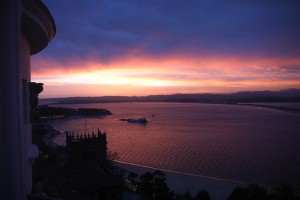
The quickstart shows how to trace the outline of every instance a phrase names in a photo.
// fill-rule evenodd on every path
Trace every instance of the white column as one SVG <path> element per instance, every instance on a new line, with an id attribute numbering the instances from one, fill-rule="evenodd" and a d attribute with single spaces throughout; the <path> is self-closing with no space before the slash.
<path id="1" fill-rule="evenodd" d="M 1 71 L 0 76 L 0 110 L 1 116 L 0 131 L 0 199 L 6 200 L 21 200 L 26 199 L 27 193 L 25 183 L 26 185 L 24 166 L 24 148 L 23 133 L 20 112 L 21 114 L 21 95 L 22 91 L 20 91 L 21 81 L 19 78 L 19 67 L 21 30 L 21 0 L 2 0 L 0 4 L 0 25 L 1 29 L 0 34 L 0 67 Z"/>

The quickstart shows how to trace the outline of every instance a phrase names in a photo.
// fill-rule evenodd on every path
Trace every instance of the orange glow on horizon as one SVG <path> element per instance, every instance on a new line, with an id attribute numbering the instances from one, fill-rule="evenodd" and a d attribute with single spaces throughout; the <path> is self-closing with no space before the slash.
<path id="1" fill-rule="evenodd" d="M 134 58 L 124 60 L 117 60 L 113 62 L 101 63 L 99 61 L 85 60 L 75 60 L 71 62 L 59 63 L 55 61 L 35 60 L 34 65 L 39 66 L 44 71 L 38 70 L 32 72 L 32 80 L 38 82 L 43 82 L 45 85 L 45 90 L 41 95 L 45 97 L 74 96 L 94 96 L 117 95 L 140 95 L 163 94 L 212 92 L 221 93 L 234 92 L 244 90 L 276 90 L 290 88 L 300 88 L 300 74 L 296 73 L 284 72 L 288 69 L 282 67 L 300 63 L 300 59 L 288 59 L 284 60 L 276 59 L 258 59 L 254 60 L 237 58 L 230 58 L 220 59 L 214 58 L 188 58 L 173 57 L 166 59 Z M 66 92 L 60 92 L 66 88 L 69 88 Z"/>

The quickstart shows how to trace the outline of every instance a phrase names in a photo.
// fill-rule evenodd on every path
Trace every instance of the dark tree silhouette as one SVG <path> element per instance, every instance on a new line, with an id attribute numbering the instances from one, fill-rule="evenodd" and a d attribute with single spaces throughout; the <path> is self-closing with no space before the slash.
<path id="1" fill-rule="evenodd" d="M 176 196 L 176 200 L 193 200 L 193 198 L 189 192 L 187 192 L 183 194 L 177 194 Z"/>
<path id="2" fill-rule="evenodd" d="M 168 185 L 165 182 L 166 178 L 164 173 L 158 170 L 156 170 L 156 171 L 152 173 L 148 172 L 140 176 L 140 187 L 142 192 L 152 199 L 159 200 L 168 200 L 173 198 L 173 192 L 170 192 Z"/>
<path id="3" fill-rule="evenodd" d="M 267 194 L 267 189 L 258 185 L 259 184 L 249 184 L 248 186 L 244 188 L 240 187 L 235 188 L 228 198 L 226 199 L 229 200 L 267 200 L 268 195 Z"/>
<path id="4" fill-rule="evenodd" d="M 173 194 L 174 193 L 170 192 L 168 185 L 165 182 L 165 181 L 157 179 L 155 181 L 154 179 L 153 194 L 153 199 L 160 200 L 168 200 L 173 198 Z"/>
<path id="5" fill-rule="evenodd" d="M 134 183 L 136 182 L 136 178 L 138 177 L 138 174 L 134 172 L 130 172 L 128 175 L 128 180 Z"/>
<path id="6" fill-rule="evenodd" d="M 207 191 L 206 190 L 202 190 L 198 192 L 195 199 L 198 200 L 211 200 L 209 195 Z"/>
<path id="7" fill-rule="evenodd" d="M 153 178 L 153 174 L 149 172 L 146 172 L 146 173 L 140 176 L 140 183 L 141 191 L 147 195 L 147 196 L 152 197 L 153 189 L 153 183 L 152 185 Z"/>
<path id="8" fill-rule="evenodd" d="M 232 192 L 228 198 L 226 199 L 229 200 L 248 200 L 248 190 L 245 188 L 240 187 L 236 187 Z"/>
<path id="9" fill-rule="evenodd" d="M 277 200 L 295 200 L 296 198 L 295 193 L 295 189 L 290 185 L 286 184 L 282 184 L 274 188 L 273 189 L 273 194 L 271 194 L 272 198 L 272 199 Z"/>

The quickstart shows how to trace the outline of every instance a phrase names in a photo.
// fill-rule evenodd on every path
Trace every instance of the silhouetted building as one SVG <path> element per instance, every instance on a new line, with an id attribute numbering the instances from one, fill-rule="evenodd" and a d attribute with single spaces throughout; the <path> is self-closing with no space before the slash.
<path id="1" fill-rule="evenodd" d="M 55 35 L 56 30 L 53 18 L 45 5 L 39 0 L 2 0 L 0 3 L 0 24 L 1 28 L 0 35 L 0 68 L 1 72 L 0 85 L 1 90 L 0 107 L 1 118 L 0 129 L 0 156 L 1 160 L 0 169 L 0 199 L 19 200 L 27 199 L 27 195 L 31 193 L 32 183 L 32 164 L 39 151 L 35 145 L 32 145 L 31 130 L 31 110 L 35 110 L 30 106 L 35 104 L 37 95 L 40 90 L 36 87 L 32 92 L 36 94 L 30 94 L 30 84 L 31 80 L 30 63 L 30 56 L 39 52 L 45 48 Z"/>
<path id="2" fill-rule="evenodd" d="M 66 148 L 69 159 L 66 162 L 62 163 L 58 169 L 59 171 L 52 177 L 52 181 L 45 181 L 45 191 L 47 194 L 56 193 L 60 198 L 67 199 L 84 199 L 119 200 L 123 199 L 123 183 L 119 171 L 116 176 L 111 173 L 112 167 L 106 167 L 107 155 L 107 148 L 106 133 L 102 132 L 98 129 L 97 133 L 92 132 L 91 134 L 87 133 L 82 134 L 66 133 Z"/>
<path id="3" fill-rule="evenodd" d="M 66 133 L 66 143 L 68 155 L 71 159 L 90 160 L 95 160 L 99 161 L 103 163 L 108 160 L 107 159 L 107 147 L 106 134 L 105 132 L 101 133 L 101 132 L 98 128 L 98 131 L 96 135 L 93 131 L 92 134 L 87 133 L 83 134 L 75 135 L 72 133 Z"/>

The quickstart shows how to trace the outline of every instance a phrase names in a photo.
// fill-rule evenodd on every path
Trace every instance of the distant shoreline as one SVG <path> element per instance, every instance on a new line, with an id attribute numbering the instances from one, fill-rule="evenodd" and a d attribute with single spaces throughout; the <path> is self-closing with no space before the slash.
<path id="1" fill-rule="evenodd" d="M 278 106 L 265 105 L 253 103 L 247 103 L 243 104 L 237 104 L 235 105 L 244 106 L 257 107 L 262 108 L 278 111 L 290 113 L 296 114 L 300 114 L 300 109 L 296 108 L 290 108 Z"/>
<path id="2" fill-rule="evenodd" d="M 50 107 L 47 105 L 43 105 L 38 107 L 41 119 L 46 120 L 57 119 L 61 119 L 66 118 L 72 116 L 90 116 L 99 117 L 103 116 L 112 115 L 112 113 L 108 110 L 104 109 L 92 108 L 79 108 L 73 109 L 75 108 L 57 107 Z"/>
<path id="3" fill-rule="evenodd" d="M 43 101 L 52 104 L 76 104 L 99 103 L 110 103 L 149 102 L 169 102 L 192 103 L 211 103 L 232 104 L 245 103 L 262 102 L 266 103 L 283 102 L 300 102 L 300 89 L 292 88 L 286 90 L 276 91 L 245 91 L 227 94 L 207 93 L 185 94 L 154 95 L 142 96 L 109 96 L 87 97 L 72 97 L 54 98 L 40 99 L 41 103 Z"/>
<path id="4" fill-rule="evenodd" d="M 213 105 L 222 105 L 243 106 L 258 107 L 277 111 L 284 112 L 296 114 L 300 114 L 300 108 L 295 108 L 279 106 L 270 105 L 266 105 L 263 103 L 270 103 L 268 104 L 277 103 L 299 103 L 297 102 L 261 102 L 255 103 L 257 102 L 241 103 L 214 103 L 194 102 L 109 102 L 112 103 L 197 103 Z M 109 111 L 104 109 L 70 109 L 66 112 L 71 115 L 78 115 L 82 114 L 87 116 L 90 115 L 109 115 L 113 114 Z M 100 102 L 90 102 L 86 103 L 80 103 L 83 104 L 87 104 L 98 103 Z M 60 103 L 54 103 L 51 105 L 57 105 Z M 52 107 L 47 107 L 48 110 Z M 66 115 L 66 113 L 64 113 L 64 118 Z M 67 109 L 65 108 L 59 108 L 62 109 Z M 68 104 L 72 104 L 74 103 L 70 103 Z M 76 112 L 73 111 L 76 110 Z M 299 104 L 300 106 L 300 101 Z"/>

